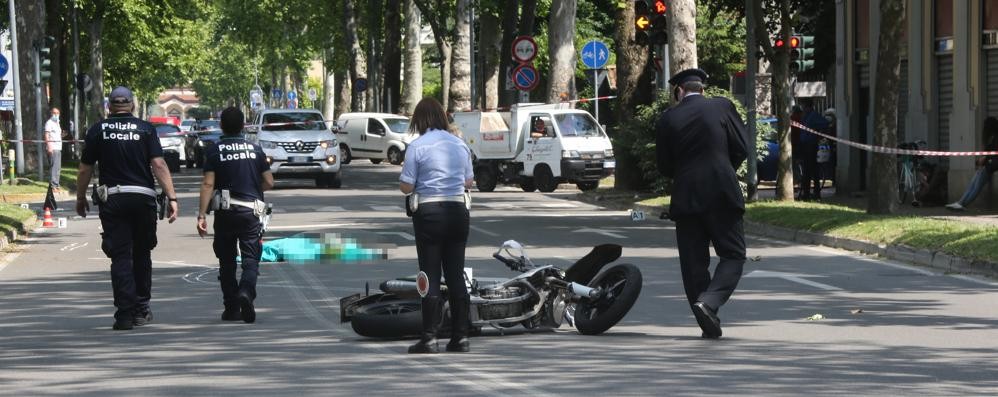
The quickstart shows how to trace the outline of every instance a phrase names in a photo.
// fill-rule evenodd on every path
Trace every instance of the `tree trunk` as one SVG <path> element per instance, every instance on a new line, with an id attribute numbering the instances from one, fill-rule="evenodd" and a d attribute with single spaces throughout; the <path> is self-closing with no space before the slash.
<path id="1" fill-rule="evenodd" d="M 416 105 L 422 97 L 422 51 L 420 45 L 421 15 L 413 0 L 405 0 L 404 8 L 405 38 L 405 56 L 403 85 L 400 112 L 406 115 L 411 115 Z"/>
<path id="2" fill-rule="evenodd" d="M 483 99 L 481 103 L 482 110 L 493 110 L 498 108 L 500 88 L 500 76 L 499 61 L 502 54 L 500 44 L 499 20 L 494 14 L 487 12 L 481 16 L 479 45 L 482 62 L 481 70 L 484 89 L 481 96 Z"/>
<path id="3" fill-rule="evenodd" d="M 615 109 L 615 120 L 629 120 L 633 118 L 634 112 L 638 105 L 647 104 L 653 100 L 654 91 L 651 86 L 651 74 L 648 67 L 650 60 L 648 48 L 634 43 L 635 25 L 629 21 L 634 21 L 634 2 L 626 2 L 625 7 L 617 9 L 615 18 L 618 22 L 614 34 L 617 58 L 616 64 L 617 68 L 618 103 Z M 617 168 L 615 179 L 615 187 L 621 189 L 632 189 L 640 186 L 643 180 L 637 158 L 627 149 L 616 151 Z M 610 132 L 612 136 L 628 134 L 632 132 L 619 130 Z"/>
<path id="4" fill-rule="evenodd" d="M 35 84 L 35 66 L 36 58 L 35 43 L 43 39 L 45 12 L 44 3 L 35 1 L 17 1 L 16 5 L 16 25 L 18 40 L 18 54 L 20 66 L 18 70 L 20 82 L 21 102 L 21 108 L 16 110 L 21 112 L 23 139 L 29 140 L 40 139 L 44 136 L 39 124 L 43 121 L 37 117 L 37 88 Z M 24 142 L 23 148 L 26 169 L 38 170 L 42 164 L 40 154 L 41 143 L 32 143 Z M 46 102 L 43 97 L 43 113 Z"/>
<path id="5" fill-rule="evenodd" d="M 902 29 L 904 25 L 904 2 L 900 0 L 880 0 L 881 21 L 891 21 L 891 23 L 880 23 L 878 58 L 877 62 L 874 107 L 874 145 L 892 148 L 897 146 L 897 123 L 898 103 L 894 94 L 898 91 L 900 80 L 900 50 Z M 874 153 L 870 169 L 871 193 L 868 197 L 868 214 L 891 214 L 897 210 L 897 198 L 898 191 L 896 155 Z"/>
<path id="6" fill-rule="evenodd" d="M 755 29 L 757 42 L 771 63 L 774 101 L 774 112 L 777 117 L 777 133 L 780 149 L 778 158 L 777 183 L 775 198 L 782 201 L 794 201 L 792 162 L 792 147 L 790 137 L 790 94 L 789 46 L 779 49 L 774 48 L 768 29 L 766 19 L 760 16 L 769 15 L 763 8 L 762 2 L 754 2 L 756 21 Z M 779 16 L 780 27 L 779 36 L 788 44 L 792 30 L 790 0 L 780 0 L 776 12 Z"/>
<path id="7" fill-rule="evenodd" d="M 470 110 L 471 106 L 470 90 L 471 86 L 471 78 L 470 17 L 468 13 L 471 0 L 457 0 L 457 8 L 455 18 L 455 33 L 451 56 L 452 67 L 451 72 L 450 96 L 448 106 L 448 111 L 453 112 Z"/>
<path id="8" fill-rule="evenodd" d="M 353 0 L 345 0 L 345 7 L 344 17 L 345 25 L 345 48 L 349 50 L 351 63 L 350 74 L 351 86 L 358 79 L 367 77 L 366 68 L 367 64 L 365 54 L 359 43 L 356 14 Z M 357 112 L 365 110 L 365 92 L 359 92 L 356 90 L 351 90 L 351 111 Z M 370 81 L 368 85 L 370 88 Z"/>
<path id="9" fill-rule="evenodd" d="M 398 113 L 400 107 L 401 77 L 402 60 L 401 41 L 402 29 L 398 29 L 401 25 L 401 0 L 387 0 L 385 26 L 390 28 L 385 31 L 384 57 L 385 61 L 383 65 L 383 109 L 389 113 Z"/>
<path id="10" fill-rule="evenodd" d="M 696 34 L 696 16 L 697 8 L 694 0 L 671 0 L 667 14 L 669 46 L 669 77 L 680 71 L 691 68 L 696 68 L 698 64 L 697 57 Z"/>
<path id="11" fill-rule="evenodd" d="M 517 25 L 519 18 L 519 1 L 508 0 L 503 3 L 502 14 L 502 41 L 499 48 L 499 94 L 500 92 L 499 106 L 505 107 L 515 102 L 515 89 L 506 86 L 506 76 L 510 73 L 513 66 L 511 55 L 511 51 L 512 43 L 517 34 Z"/>
<path id="12" fill-rule="evenodd" d="M 322 93 L 323 115 L 326 120 L 335 120 L 339 115 L 336 111 L 336 107 L 338 103 L 336 96 L 336 83 L 338 83 L 339 78 L 334 71 L 335 67 L 331 60 L 333 56 L 333 49 L 328 49 L 324 58 L 324 77 Z"/>
<path id="13" fill-rule="evenodd" d="M 66 60 L 67 51 L 66 46 L 67 28 L 63 19 L 64 11 L 63 2 L 58 0 L 46 0 L 47 21 L 46 34 L 54 37 L 55 41 L 50 50 L 51 68 L 52 73 L 49 82 L 49 96 L 48 101 L 43 100 L 43 107 L 47 109 L 57 106 L 64 114 L 69 114 L 66 74 L 68 70 Z M 64 130 L 68 130 L 70 117 L 61 117 L 61 125 Z M 43 117 L 47 119 L 50 114 L 43 110 Z"/>
<path id="14" fill-rule="evenodd" d="M 535 23 L 537 11 L 537 0 L 523 0 L 521 14 L 522 17 L 520 21 L 519 32 L 520 35 L 533 36 L 535 27 Z M 631 8 L 631 13 L 633 16 L 633 4 L 629 4 L 627 7 Z"/>
<path id="15" fill-rule="evenodd" d="M 369 0 L 369 12 L 367 13 L 368 23 L 367 36 L 368 52 L 369 56 L 367 60 L 367 73 L 368 85 L 366 93 L 366 108 L 368 111 L 379 112 L 383 110 L 381 106 L 380 99 L 382 84 L 381 66 L 383 57 L 382 46 L 382 37 L 383 31 L 382 26 L 383 0 Z"/>
<path id="16" fill-rule="evenodd" d="M 349 73 L 341 71 L 334 73 L 335 79 L 334 88 L 336 97 L 335 112 L 336 116 L 338 117 L 343 114 L 351 111 L 352 105 L 352 85 L 349 79 Z"/>
<path id="17" fill-rule="evenodd" d="M 575 88 L 575 70 L 576 60 L 575 56 L 576 50 L 574 43 L 575 29 L 575 17 L 577 5 L 576 0 L 553 0 L 548 27 L 548 45 L 550 66 L 547 91 L 547 102 L 552 103 L 574 99 L 576 95 Z"/>

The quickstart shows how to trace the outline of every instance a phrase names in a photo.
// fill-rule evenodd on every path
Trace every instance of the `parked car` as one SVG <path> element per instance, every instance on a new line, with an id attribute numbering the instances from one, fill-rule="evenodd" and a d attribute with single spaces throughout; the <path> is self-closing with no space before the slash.
<path id="1" fill-rule="evenodd" d="M 317 186 L 337 188 L 341 187 L 340 158 L 336 135 L 332 132 L 319 111 L 306 109 L 271 109 L 261 111 L 256 115 L 253 124 L 247 126 L 247 139 L 260 144 L 271 166 L 271 171 L 276 178 L 314 178 Z"/>
<path id="2" fill-rule="evenodd" d="M 407 144 L 417 137 L 408 132 L 409 124 L 409 119 L 404 116 L 381 113 L 346 113 L 341 115 L 337 122 L 340 141 L 340 156 L 343 164 L 348 164 L 355 158 L 368 158 L 372 163 L 377 164 L 384 160 L 396 165 L 401 164 L 404 159 L 404 154 Z"/>
<path id="3" fill-rule="evenodd" d="M 186 159 L 186 151 L 185 149 L 186 143 L 183 132 L 176 126 L 172 124 L 157 123 L 153 123 L 160 141 L 164 154 L 164 159 L 169 168 L 170 172 L 179 172 L 181 163 Z"/>
<path id="4" fill-rule="evenodd" d="M 777 118 L 772 117 L 758 119 L 759 124 L 769 124 L 771 133 L 766 138 L 767 149 L 767 154 L 757 165 L 757 176 L 759 181 L 776 181 L 779 159 L 779 144 L 775 132 L 777 129 Z"/>
<path id="5" fill-rule="evenodd" d="M 196 122 L 196 120 L 192 119 L 186 119 L 181 121 L 180 126 L 181 131 L 185 132 L 186 133 L 192 131 L 194 126 Z"/>
<path id="6" fill-rule="evenodd" d="M 204 155 L 206 147 L 216 144 L 222 135 L 220 128 L 219 120 L 197 120 L 193 127 L 192 131 L 186 135 L 186 167 L 191 168 L 203 167 L 204 162 Z"/>

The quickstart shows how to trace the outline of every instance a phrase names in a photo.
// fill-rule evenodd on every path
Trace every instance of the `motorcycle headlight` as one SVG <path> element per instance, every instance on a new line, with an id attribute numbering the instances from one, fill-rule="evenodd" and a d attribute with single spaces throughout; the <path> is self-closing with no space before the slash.
<path id="1" fill-rule="evenodd" d="M 203 147 L 205 146 L 205 142 L 201 140 L 200 139 L 197 143 L 197 144 L 199 147 Z"/>
<path id="2" fill-rule="evenodd" d="M 325 141 L 321 141 L 319 145 L 320 147 L 324 149 L 332 147 L 336 147 L 336 141 L 334 140 L 327 140 Z"/>
<path id="3" fill-rule="evenodd" d="M 262 148 L 265 149 L 275 149 L 278 147 L 277 143 L 272 141 L 260 140 L 259 142 Z"/>
<path id="4" fill-rule="evenodd" d="M 581 157 L 579 152 L 575 150 L 563 150 L 562 153 L 562 157 L 565 158 L 579 158 Z"/>
<path id="5" fill-rule="evenodd" d="M 613 149 L 605 149 L 604 152 L 604 156 L 608 158 L 613 157 L 614 157 L 614 154 Z"/>

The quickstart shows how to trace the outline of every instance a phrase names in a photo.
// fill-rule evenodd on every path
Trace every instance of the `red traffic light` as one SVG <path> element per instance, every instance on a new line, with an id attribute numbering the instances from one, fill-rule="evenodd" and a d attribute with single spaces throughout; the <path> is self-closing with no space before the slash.
<path id="1" fill-rule="evenodd" d="M 785 44 L 783 40 L 781 39 L 777 39 L 774 44 L 775 47 L 778 48 L 782 48 L 784 45 Z"/>
<path id="2" fill-rule="evenodd" d="M 655 0 L 653 3 L 653 11 L 657 14 L 661 15 L 666 13 L 667 9 L 667 6 L 665 0 Z"/>

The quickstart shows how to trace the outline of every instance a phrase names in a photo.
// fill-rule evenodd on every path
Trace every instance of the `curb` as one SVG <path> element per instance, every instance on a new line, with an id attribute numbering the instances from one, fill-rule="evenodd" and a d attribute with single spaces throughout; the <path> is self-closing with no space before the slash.
<path id="1" fill-rule="evenodd" d="M 758 236 L 810 245 L 818 245 L 871 255 L 939 270 L 945 273 L 954 273 L 980 275 L 998 279 L 998 263 L 963 258 L 939 251 L 933 251 L 926 249 L 921 249 L 899 244 L 880 244 L 861 240 L 844 238 L 806 231 L 793 229 L 745 220 L 745 233 Z M 656 219 L 665 208 L 636 205 L 631 208 L 645 212 L 646 219 Z"/>
<path id="2" fill-rule="evenodd" d="M 0 194 L 0 203 L 14 204 L 27 203 L 37 203 L 45 201 L 46 193 L 15 193 L 10 194 Z M 60 193 L 53 193 L 57 201 L 68 200 L 71 196 L 69 192 L 64 191 Z"/>
<path id="3" fill-rule="evenodd" d="M 3 250 L 7 248 L 14 242 L 21 238 L 22 236 L 27 235 L 28 231 L 33 230 L 37 222 L 37 216 L 32 216 L 21 223 L 20 230 L 14 230 L 6 231 L 0 237 L 0 250 Z"/>

